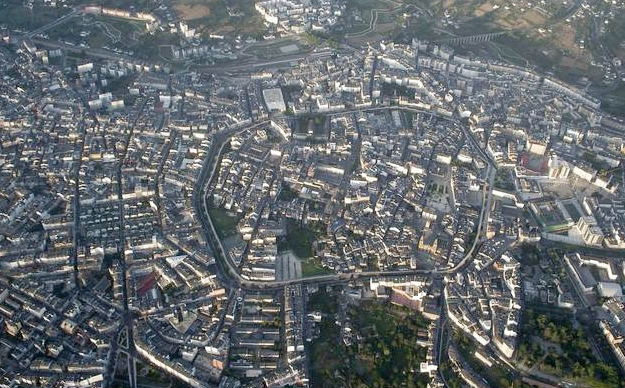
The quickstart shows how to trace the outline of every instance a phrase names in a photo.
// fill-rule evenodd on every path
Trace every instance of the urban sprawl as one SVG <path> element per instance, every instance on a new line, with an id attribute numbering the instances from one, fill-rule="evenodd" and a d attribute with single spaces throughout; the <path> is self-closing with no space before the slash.
<path id="1" fill-rule="evenodd" d="M 456 53 L 449 45 L 413 39 L 411 45 L 387 42 L 315 52 L 278 64 L 211 72 L 195 69 L 171 71 L 166 65 L 125 59 L 84 57 L 78 65 L 59 62 L 63 50 L 5 30 L 0 58 L 0 387 L 107 387 L 117 382 L 135 388 L 147 373 L 195 387 L 249 387 L 316 386 L 314 377 L 332 379 L 338 387 L 350 378 L 340 367 L 325 376 L 316 359 L 330 329 L 338 346 L 384 356 L 387 349 L 371 346 L 385 337 L 379 323 L 370 328 L 356 308 L 383 309 L 406 324 L 417 360 L 408 372 L 422 387 L 447 387 L 451 378 L 469 387 L 490 387 L 483 370 L 507 367 L 525 384 L 584 386 L 582 374 L 556 378 L 555 369 L 532 367 L 535 345 L 522 334 L 525 321 L 545 311 L 585 311 L 600 329 L 586 352 L 615 361 L 612 373 L 625 373 L 625 263 L 625 123 L 603 112 L 598 100 L 584 91 L 534 70 Z M 274 30 L 290 33 L 329 28 L 336 23 L 331 2 L 323 3 L 316 13 L 296 1 L 256 2 L 256 9 Z M 152 25 L 157 18 L 144 14 L 132 16 Z M 103 13 L 101 6 L 80 12 Z M 194 55 L 182 49 L 175 56 Z"/>

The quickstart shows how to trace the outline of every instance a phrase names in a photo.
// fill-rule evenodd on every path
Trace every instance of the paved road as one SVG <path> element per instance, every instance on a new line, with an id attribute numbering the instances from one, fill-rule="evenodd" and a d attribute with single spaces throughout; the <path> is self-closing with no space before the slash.
<path id="1" fill-rule="evenodd" d="M 195 187 L 193 195 L 193 203 L 201 224 L 209 246 L 216 257 L 217 266 L 219 270 L 219 278 L 231 287 L 237 285 L 232 280 L 240 277 L 236 265 L 228 253 L 224 248 L 218 236 L 211 219 L 208 215 L 207 189 L 213 179 L 218 166 L 221 153 L 228 139 L 236 133 L 248 129 L 259 128 L 269 124 L 269 119 L 258 123 L 253 123 L 249 125 L 229 128 L 213 135 L 211 147 L 207 153 L 200 175 Z"/>
<path id="2" fill-rule="evenodd" d="M 127 263 L 125 255 L 126 242 L 125 231 L 125 219 L 123 199 L 123 166 L 128 152 L 127 152 L 138 120 L 143 116 L 148 100 L 149 99 L 145 98 L 133 122 L 128 128 L 128 132 L 124 147 L 119 158 L 116 177 L 117 181 L 117 197 L 119 216 L 119 241 L 117 251 L 119 257 L 121 272 L 122 300 L 123 310 L 123 318 L 127 333 L 127 338 L 128 350 L 131 354 L 135 354 L 136 350 L 134 339 L 134 319 L 129 309 L 128 294 Z M 131 388 L 137 388 L 136 373 L 136 364 L 135 357 L 128 357 L 128 368 L 129 384 Z"/>
<path id="3" fill-rule="evenodd" d="M 346 34 L 345 37 L 348 38 L 353 38 L 362 37 L 376 30 L 377 21 L 379 14 L 384 13 L 392 13 L 403 5 L 395 3 L 397 4 L 391 9 L 384 8 L 370 9 L 370 19 L 369 26 L 363 30 L 355 33 Z"/>
<path id="4" fill-rule="evenodd" d="M 62 24 L 77 15 L 83 12 L 82 7 L 74 9 L 69 13 L 59 18 L 54 21 L 36 29 L 24 35 L 24 38 L 31 38 L 39 34 L 57 26 Z"/>
<path id="5" fill-rule="evenodd" d="M 163 234 L 163 228 L 162 205 L 160 187 L 163 181 L 163 170 L 171 149 L 171 147 L 179 133 L 175 130 L 171 130 L 170 135 L 165 142 L 162 152 L 161 157 L 155 178 L 155 198 L 157 213 L 157 220 L 159 229 L 161 234 Z M 163 120 L 161 120 L 158 129 L 162 129 Z"/>
<path id="6" fill-rule="evenodd" d="M 86 126 L 83 118 L 79 124 L 80 140 L 80 148 L 79 153 L 74 155 L 76 157 L 75 161 L 74 182 L 73 213 L 73 230 L 72 228 L 73 244 L 72 259 L 74 278 L 74 286 L 80 288 L 78 266 L 78 253 L 80 242 L 80 226 L 81 228 L 80 219 L 80 171 L 82 164 L 82 156 L 85 148 Z"/>

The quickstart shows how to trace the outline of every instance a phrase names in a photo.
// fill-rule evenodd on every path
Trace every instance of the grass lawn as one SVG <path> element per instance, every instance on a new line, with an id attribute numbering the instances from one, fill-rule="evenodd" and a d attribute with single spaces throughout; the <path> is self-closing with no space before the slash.
<path id="1" fill-rule="evenodd" d="M 205 16 L 194 18 L 187 23 L 194 28 L 198 28 L 199 32 L 207 35 L 211 33 L 215 33 L 226 34 L 233 33 L 260 38 L 265 34 L 266 30 L 261 15 L 254 9 L 254 0 L 213 0 L 209 1 L 187 0 L 176 0 L 175 3 L 179 5 L 185 5 L 200 4 L 207 8 Z"/>
<path id="2" fill-rule="evenodd" d="M 285 40 L 281 40 L 275 43 L 267 44 L 268 43 L 250 46 L 246 51 L 246 53 L 255 55 L 261 58 L 269 58 L 282 55 L 289 54 L 293 54 L 298 53 L 306 49 L 299 41 L 292 39 Z"/>
<path id="3" fill-rule="evenodd" d="M 335 273 L 329 269 L 323 267 L 319 261 L 313 258 L 308 258 L 310 259 L 305 259 L 301 261 L 302 271 L 302 277 L 308 277 L 322 275 Z"/>
<path id="4" fill-rule="evenodd" d="M 286 227 L 287 233 L 285 237 L 281 237 L 278 241 L 278 252 L 290 250 L 301 260 L 302 276 L 307 277 L 334 273 L 332 270 L 324 268 L 321 264 L 320 260 L 314 258 L 313 243 L 320 232 L 315 226 L 305 225 L 300 225 L 296 220 L 288 219 Z"/>
<path id="5" fill-rule="evenodd" d="M 208 212 L 212 222 L 220 238 L 226 237 L 232 235 L 236 233 L 237 219 L 229 214 L 228 211 L 222 208 L 209 208 Z"/>

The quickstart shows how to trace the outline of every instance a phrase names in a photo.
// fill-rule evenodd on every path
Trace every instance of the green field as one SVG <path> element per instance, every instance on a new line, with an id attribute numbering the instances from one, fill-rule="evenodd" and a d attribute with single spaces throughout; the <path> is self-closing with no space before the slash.
<path id="1" fill-rule="evenodd" d="M 220 238 L 230 236 L 236 233 L 237 219 L 230 215 L 228 211 L 222 208 L 216 208 L 212 207 L 208 209 L 209 215 L 214 226 Z"/>
<path id="2" fill-rule="evenodd" d="M 92 1 L 89 1 L 89 4 L 93 4 L 100 5 L 112 8 L 130 9 L 132 7 L 136 8 L 135 9 L 149 12 L 157 7 L 157 3 L 152 0 L 96 0 Z"/>
<path id="3" fill-rule="evenodd" d="M 265 34 L 266 29 L 260 16 L 254 7 L 255 2 L 252 0 L 173 0 L 171 5 L 189 5 L 198 4 L 207 7 L 209 10 L 208 15 L 187 21 L 190 26 L 198 29 L 199 32 L 207 35 L 212 33 L 241 35 L 259 38 Z"/>
<path id="4" fill-rule="evenodd" d="M 301 260 L 302 274 L 303 277 L 308 277 L 321 275 L 330 274 L 334 273 L 334 272 L 322 266 L 320 260 L 312 258 Z"/>

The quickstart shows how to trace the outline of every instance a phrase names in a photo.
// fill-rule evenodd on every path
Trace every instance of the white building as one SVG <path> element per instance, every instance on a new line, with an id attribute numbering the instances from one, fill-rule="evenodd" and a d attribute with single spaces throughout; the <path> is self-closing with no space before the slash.
<path id="1" fill-rule="evenodd" d="M 267 89 L 263 90 L 263 96 L 268 110 L 271 112 L 275 111 L 282 112 L 286 110 L 286 105 L 280 88 L 273 88 L 271 89 Z"/>

